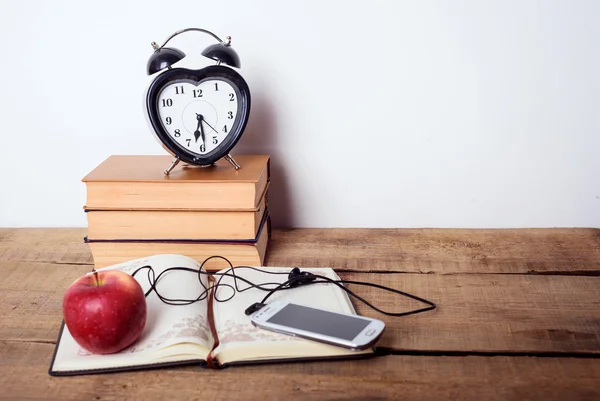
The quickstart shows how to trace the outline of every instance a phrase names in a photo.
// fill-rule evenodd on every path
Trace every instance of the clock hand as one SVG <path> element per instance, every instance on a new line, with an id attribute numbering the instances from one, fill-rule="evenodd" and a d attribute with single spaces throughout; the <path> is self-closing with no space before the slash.
<path id="1" fill-rule="evenodd" d="M 194 132 L 195 141 L 197 142 L 198 139 L 201 134 L 200 130 L 201 126 L 202 119 L 202 115 L 196 113 L 198 123 L 197 126 L 196 130 Z"/>
<path id="2" fill-rule="evenodd" d="M 199 123 L 200 127 L 200 131 L 202 139 L 202 143 L 205 144 L 205 133 L 202 125 L 201 122 L 204 121 L 203 117 L 204 116 L 200 115 Z"/>
<path id="3" fill-rule="evenodd" d="M 207 123 L 205 119 L 201 120 L 210 127 L 214 132 L 218 134 L 218 133 L 208 122 Z"/>

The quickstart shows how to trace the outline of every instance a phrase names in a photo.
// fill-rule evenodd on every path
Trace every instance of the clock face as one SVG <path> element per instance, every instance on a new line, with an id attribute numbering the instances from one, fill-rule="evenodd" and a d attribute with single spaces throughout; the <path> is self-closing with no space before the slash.
<path id="1" fill-rule="evenodd" d="M 149 120 L 153 130 L 160 142 L 174 155 L 180 159 L 189 163 L 201 165 L 211 164 L 227 154 L 240 138 L 248 120 L 250 108 L 250 94 L 247 84 L 238 73 L 227 67 L 215 65 L 198 70 L 172 69 L 157 76 L 148 89 L 146 103 Z"/>
<path id="2" fill-rule="evenodd" d="M 238 120 L 238 101 L 240 93 L 228 80 L 222 79 L 207 78 L 197 84 L 189 80 L 176 81 L 164 87 L 157 97 L 158 104 L 157 108 L 162 125 L 166 131 L 177 144 L 190 152 L 201 156 L 208 154 L 225 141 L 230 133 L 235 131 L 234 127 Z"/>

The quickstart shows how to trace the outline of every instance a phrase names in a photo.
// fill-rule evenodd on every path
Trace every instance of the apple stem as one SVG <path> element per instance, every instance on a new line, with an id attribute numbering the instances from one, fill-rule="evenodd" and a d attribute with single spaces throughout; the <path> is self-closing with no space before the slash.
<path id="1" fill-rule="evenodd" d="M 92 272 L 94 275 L 97 287 L 98 286 L 100 286 L 97 272 L 93 266 L 92 268 Z"/>

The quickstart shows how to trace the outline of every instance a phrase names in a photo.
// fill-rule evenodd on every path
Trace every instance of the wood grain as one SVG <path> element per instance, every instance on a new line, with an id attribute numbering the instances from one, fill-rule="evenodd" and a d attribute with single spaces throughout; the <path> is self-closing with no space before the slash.
<path id="1" fill-rule="evenodd" d="M 50 400 L 206 400 L 329 400 L 368 400 L 417 399 L 422 401 L 455 400 L 579 400 L 596 400 L 600 398 L 600 362 L 595 359 L 557 358 L 390 356 L 367 360 L 233 367 L 217 371 L 195 367 L 190 367 L 71 377 L 50 377 L 47 373 L 53 346 L 48 344 L 0 342 L 0 400 L 12 401 L 38 399 Z"/>
<path id="2" fill-rule="evenodd" d="M 425 298 L 438 303 L 438 309 L 421 314 L 402 317 L 383 316 L 361 303 L 355 303 L 360 314 L 385 320 L 387 327 L 379 345 L 396 351 L 456 353 L 524 353 L 528 354 L 559 353 L 600 354 L 600 277 L 482 274 L 454 275 L 339 273 L 343 279 L 381 284 Z M 55 342 L 62 319 L 61 310 L 62 295 L 72 281 L 89 270 L 87 266 L 4 262 L 0 279 L 0 339 L 30 341 Z M 422 307 L 420 303 L 394 294 L 367 287 L 349 285 L 351 289 L 384 310 L 400 312 Z"/>
<path id="3" fill-rule="evenodd" d="M 454 275 L 383 274 L 341 273 L 343 279 L 381 284 L 416 295 L 437 303 L 437 309 L 420 314 L 401 317 L 392 317 L 381 315 L 360 302 L 356 303 L 359 314 L 385 320 L 387 327 L 379 345 L 397 350 L 437 353 L 537 354 L 552 353 L 567 353 L 600 354 L 600 277 L 484 274 Z M 426 306 L 415 301 L 403 299 L 392 293 L 350 285 L 359 295 L 371 300 L 382 309 L 390 312 L 407 311 Z"/>
<path id="4" fill-rule="evenodd" d="M 381 315 L 357 303 L 359 313 L 384 319 L 388 327 L 378 346 L 389 354 L 369 360 L 233 367 L 218 372 L 195 367 L 57 378 L 47 373 L 62 317 L 61 308 L 63 292 L 72 281 L 92 268 L 91 252 L 83 240 L 86 229 L 0 229 L 0 400 L 112 400 L 121 399 L 144 400 L 218 400 L 257 399 L 316 400 L 381 400 L 385 399 L 454 400 L 567 400 L 600 400 L 600 230 L 592 229 L 464 230 L 310 229 L 274 230 L 269 266 L 332 266 L 343 278 L 384 284 L 437 302 L 437 310 L 417 315 L 395 318 Z M 405 310 L 417 304 L 364 287 L 355 291 L 386 310 Z"/>
<path id="5" fill-rule="evenodd" d="M 88 245 L 84 242 L 84 238 L 87 234 L 87 228 L 30 228 L 24 229 L 14 228 L 0 229 L 0 262 L 7 261 L 17 261 L 31 263 L 51 263 L 75 265 L 80 264 L 87 265 L 91 268 L 93 261 L 91 252 Z"/>
<path id="6" fill-rule="evenodd" d="M 600 229 L 508 229 L 502 230 L 432 229 L 274 229 L 267 263 L 271 266 L 314 266 L 361 271 L 383 271 L 450 274 L 459 273 L 520 273 L 600 275 Z M 91 265 L 93 261 L 87 244 L 82 241 L 87 232 L 86 228 L 35 228 L 31 229 L 0 229 L 0 261 L 25 261 Z"/>
<path id="7" fill-rule="evenodd" d="M 76 279 L 90 270 L 89 266 L 83 265 L 64 265 L 44 263 L 12 262 L 2 262 L 0 270 L 0 340 L 55 342 L 62 319 L 62 298 L 67 287 Z"/>
<path id="8" fill-rule="evenodd" d="M 480 229 L 476 230 L 462 229 L 292 229 L 275 231 L 269 264 L 287 266 L 328 266 L 338 269 L 347 269 L 359 271 L 384 271 L 438 273 L 541 273 L 600 274 L 600 229 Z"/>

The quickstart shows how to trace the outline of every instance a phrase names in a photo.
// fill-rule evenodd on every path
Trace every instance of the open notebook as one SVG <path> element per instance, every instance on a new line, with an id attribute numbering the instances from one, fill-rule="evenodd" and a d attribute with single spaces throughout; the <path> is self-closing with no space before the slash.
<path id="1" fill-rule="evenodd" d="M 206 367 L 220 368 L 235 364 L 260 363 L 297 360 L 330 359 L 372 356 L 374 350 L 354 351 L 272 332 L 254 327 L 244 312 L 248 306 L 263 299 L 267 292 L 253 288 L 239 293 L 223 283 L 235 287 L 232 277 L 223 277 L 216 291 L 216 299 L 232 298 L 225 302 L 210 301 L 212 294 L 204 300 L 188 305 L 173 306 L 163 303 L 153 291 L 147 298 L 147 322 L 141 337 L 128 348 L 118 353 L 109 355 L 94 355 L 82 349 L 74 340 L 63 321 L 49 371 L 50 376 L 77 375 L 104 372 L 143 369 L 172 365 L 195 364 Z M 319 284 L 278 292 L 272 295 L 267 302 L 279 299 L 328 310 L 356 314 L 355 310 L 346 292 L 332 284 Z M 166 298 L 195 299 L 205 290 L 199 280 L 207 287 L 211 286 L 207 276 L 183 271 L 169 271 L 161 278 L 157 285 L 160 294 Z M 151 265 L 157 277 L 165 268 L 179 266 L 198 270 L 201 264 L 190 258 L 179 255 L 156 255 L 107 267 L 99 270 L 118 269 L 131 274 L 141 266 Z M 267 267 L 261 269 L 285 274 L 270 274 L 237 267 L 236 274 L 254 283 L 281 283 L 286 281 L 290 268 Z M 303 270 L 335 279 L 340 279 L 331 268 L 307 268 Z M 134 275 L 146 292 L 150 287 L 147 271 L 143 270 Z M 238 281 L 238 286 L 242 289 L 249 288 L 248 284 Z"/>

